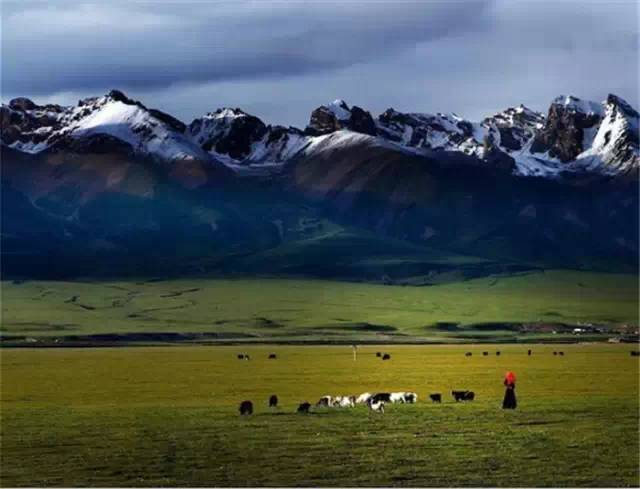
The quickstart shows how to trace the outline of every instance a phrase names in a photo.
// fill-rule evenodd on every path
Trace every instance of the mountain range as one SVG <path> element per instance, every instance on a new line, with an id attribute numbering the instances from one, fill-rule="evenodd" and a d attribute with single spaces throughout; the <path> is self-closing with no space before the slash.
<path id="1" fill-rule="evenodd" d="M 522 105 L 488 116 L 480 122 L 472 122 L 454 114 L 403 113 L 390 108 L 375 118 L 365 110 L 338 100 L 314 110 L 305 129 L 269 125 L 238 108 L 222 108 L 194 120 L 188 126 L 170 115 L 147 107 L 114 89 L 106 96 L 81 100 L 76 107 L 64 107 L 52 104 L 40 106 L 25 98 L 15 99 L 1 109 L 2 143 L 14 149 L 32 154 L 98 134 L 109 135 L 129 145 L 136 153 L 168 163 L 190 159 L 223 163 L 236 171 L 249 167 L 282 165 L 298 156 L 348 145 L 355 141 L 367 140 L 369 144 L 386 145 L 409 152 L 428 155 L 430 151 L 448 151 L 472 156 L 488 164 L 501 166 L 516 175 L 554 177 L 569 173 L 595 172 L 608 175 L 637 173 L 640 162 L 638 146 L 638 112 L 618 96 L 610 95 L 600 104 L 569 96 L 560 96 L 553 100 L 546 116 Z"/>
<path id="2" fill-rule="evenodd" d="M 219 108 L 187 124 L 114 90 L 103 96 L 80 100 L 76 106 L 38 105 L 26 98 L 16 98 L 0 108 L 2 171 L 2 257 L 5 274 L 52 276 L 115 273 L 253 273 L 296 274 L 363 279 L 419 277 L 425 283 L 453 274 L 485 274 L 501 269 L 559 267 L 633 270 L 638 262 L 638 179 L 640 164 L 638 112 L 618 96 L 610 95 L 600 104 L 565 95 L 553 100 L 546 115 L 520 105 L 473 122 L 454 114 L 403 113 L 390 108 L 374 118 L 368 110 L 338 100 L 313 110 L 305 129 L 270 125 L 238 108 Z"/>

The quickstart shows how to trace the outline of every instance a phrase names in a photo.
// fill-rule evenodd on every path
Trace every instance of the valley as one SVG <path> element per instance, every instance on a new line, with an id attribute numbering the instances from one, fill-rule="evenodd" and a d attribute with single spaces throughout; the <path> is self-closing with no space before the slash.
<path id="1" fill-rule="evenodd" d="M 181 343 L 448 343 L 471 342 L 561 342 L 605 341 L 610 338 L 633 338 L 638 328 L 638 284 L 635 275 L 591 273 L 561 270 L 548 270 L 498 275 L 423 286 L 393 285 L 292 278 L 179 279 L 83 280 L 70 282 L 26 280 L 2 282 L 2 345 L 10 346 L 106 346 Z M 573 329 L 586 323 L 594 326 L 578 335 L 572 333 Z"/>

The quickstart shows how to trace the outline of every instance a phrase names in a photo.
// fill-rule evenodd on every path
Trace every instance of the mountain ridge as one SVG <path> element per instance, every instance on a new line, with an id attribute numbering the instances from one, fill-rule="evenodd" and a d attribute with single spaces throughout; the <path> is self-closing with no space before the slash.
<path id="1" fill-rule="evenodd" d="M 309 123 L 305 129 L 268 124 L 239 108 L 220 108 L 186 124 L 170 115 L 147 107 L 115 89 L 104 96 L 83 99 L 75 106 L 66 107 L 50 104 L 39 106 L 25 98 L 14 99 L 0 109 L 2 126 L 1 143 L 20 151 L 38 153 L 65 139 L 104 133 L 130 144 L 132 149 L 166 164 L 181 160 L 199 161 L 205 164 L 221 164 L 239 173 L 250 167 L 276 168 L 315 148 L 330 149 L 316 140 L 341 130 L 371 136 L 380 144 L 392 144 L 403 150 L 420 153 L 435 151 L 453 152 L 471 156 L 490 165 L 497 165 L 519 176 L 561 178 L 567 174 L 589 174 L 637 176 L 640 163 L 638 136 L 638 112 L 621 98 L 611 94 L 600 104 L 569 96 L 560 96 L 553 100 L 546 116 L 523 105 L 512 107 L 474 122 L 452 113 L 405 113 L 389 108 L 375 118 L 366 110 L 338 99 L 311 112 Z"/>

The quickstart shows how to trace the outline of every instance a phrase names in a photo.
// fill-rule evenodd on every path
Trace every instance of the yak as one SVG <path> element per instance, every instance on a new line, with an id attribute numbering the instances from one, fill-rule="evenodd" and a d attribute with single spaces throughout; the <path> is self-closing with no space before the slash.
<path id="1" fill-rule="evenodd" d="M 253 412 L 253 403 L 250 401 L 246 400 L 242 402 L 241 403 L 239 409 L 240 414 L 243 415 L 251 415 Z"/>
<path id="2" fill-rule="evenodd" d="M 278 399 L 277 395 L 273 394 L 275 395 L 271 395 L 269 399 L 269 407 L 277 407 L 278 403 Z"/>
<path id="3" fill-rule="evenodd" d="M 472 391 L 468 391 L 466 390 L 462 391 L 453 390 L 451 393 L 456 402 L 463 401 L 473 401 L 475 397 L 475 393 Z"/>
<path id="4" fill-rule="evenodd" d="M 299 413 L 309 413 L 310 407 L 311 409 L 311 404 L 308 402 L 303 402 L 298 406 L 297 411 Z"/>

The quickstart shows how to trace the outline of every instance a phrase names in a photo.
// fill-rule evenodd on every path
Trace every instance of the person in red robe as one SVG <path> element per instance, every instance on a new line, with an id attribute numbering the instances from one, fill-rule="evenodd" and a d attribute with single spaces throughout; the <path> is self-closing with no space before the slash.
<path id="1" fill-rule="evenodd" d="M 509 371 L 505 374 L 504 383 L 506 389 L 502 407 L 505 409 L 516 409 L 517 405 L 517 402 L 515 394 L 515 389 L 516 377 L 514 373 Z"/>

